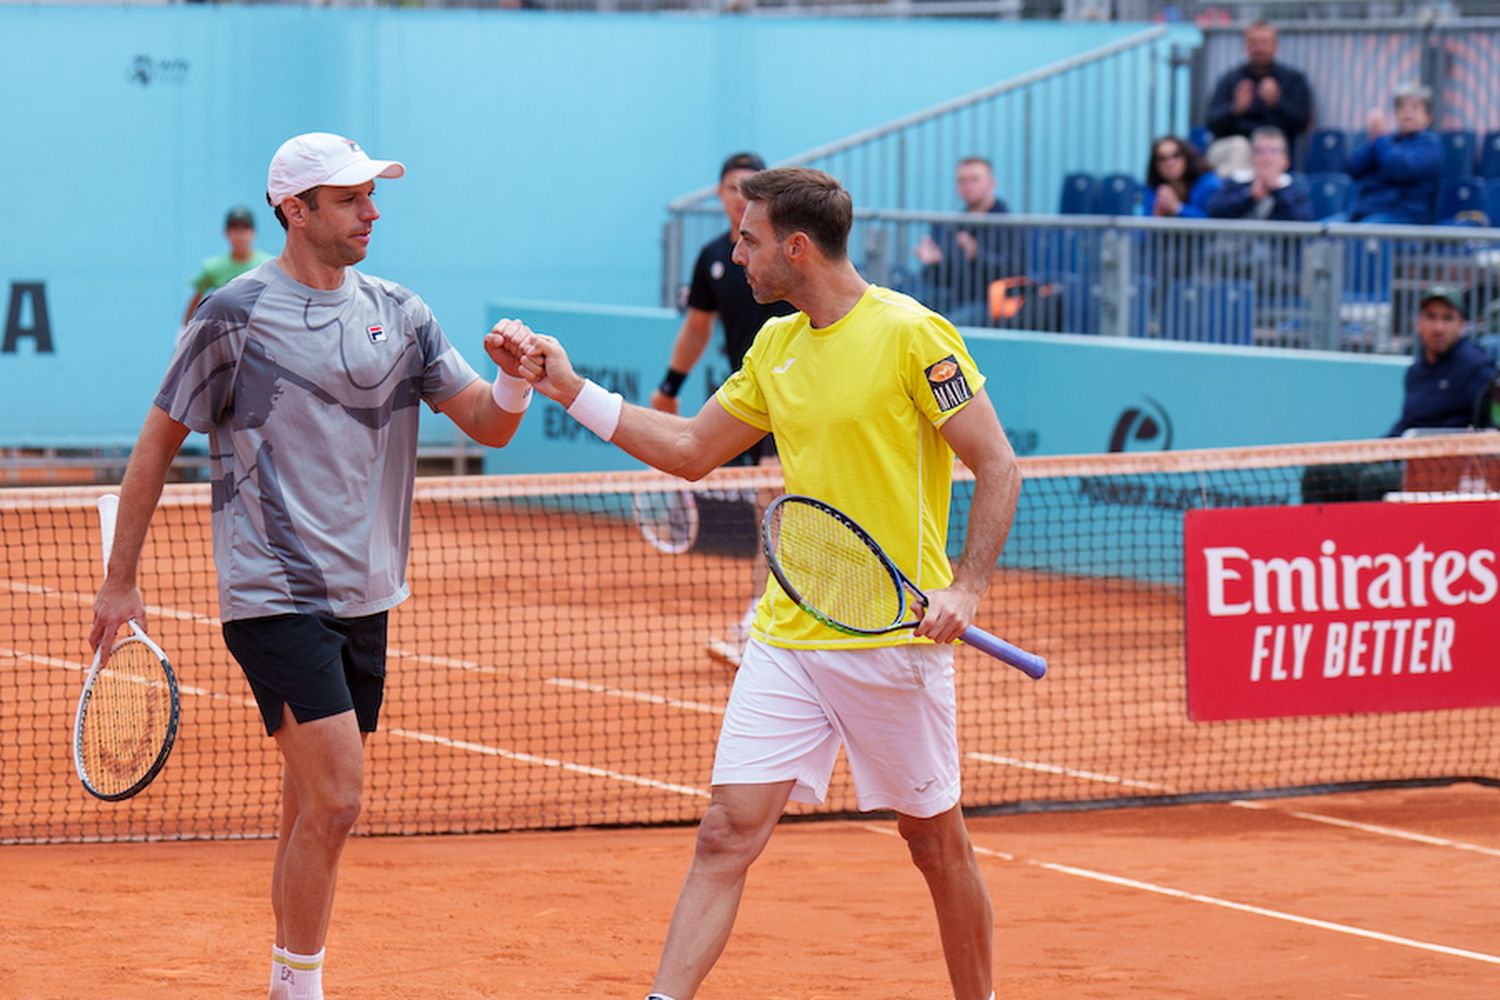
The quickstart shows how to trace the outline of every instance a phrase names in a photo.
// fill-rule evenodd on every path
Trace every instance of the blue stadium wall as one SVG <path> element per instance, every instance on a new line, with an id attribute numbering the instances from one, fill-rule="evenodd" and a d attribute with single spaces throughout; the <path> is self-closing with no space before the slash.
<path id="1" fill-rule="evenodd" d="M 96 446 L 132 441 L 165 365 L 194 274 L 205 256 L 223 251 L 222 214 L 232 202 L 257 207 L 262 248 L 278 252 L 281 234 L 263 201 L 266 162 L 285 136 L 314 129 L 348 133 L 377 156 L 402 158 L 411 174 L 379 188 L 381 211 L 367 270 L 412 286 L 433 306 L 451 337 L 477 365 L 488 302 L 517 297 L 648 306 L 658 301 L 662 207 L 673 197 L 711 182 L 725 152 L 750 147 L 775 160 L 1132 34 L 1139 25 L 789 19 L 236 7 L 110 8 L 0 5 L 0 187 L 8 196 L 0 224 L 0 310 L 8 334 L 0 358 L 0 446 Z M 442 418 L 426 420 L 423 438 L 438 441 L 450 431 Z M 661 349 L 652 347 L 649 368 L 660 367 Z"/>
<path id="2" fill-rule="evenodd" d="M 965 338 L 1018 455 L 1094 454 L 1111 451 L 1156 451 L 1371 438 L 1382 436 L 1398 416 L 1407 359 L 1399 357 L 1151 342 L 1074 335 L 965 330 Z M 578 370 L 630 401 L 644 406 L 662 373 L 681 319 L 671 310 L 511 300 L 494 303 L 489 318 L 516 317 L 562 340 Z M 495 473 L 643 468 L 642 464 L 583 429 L 555 403 L 538 398 L 509 447 L 486 453 L 486 469 Z M 708 354 L 681 391 L 683 412 L 692 413 L 713 392 L 708 376 L 727 372 L 724 359 Z"/>

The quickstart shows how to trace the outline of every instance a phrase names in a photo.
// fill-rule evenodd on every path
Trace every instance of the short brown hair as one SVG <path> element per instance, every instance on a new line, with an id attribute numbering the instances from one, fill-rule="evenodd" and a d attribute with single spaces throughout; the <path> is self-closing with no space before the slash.
<path id="1" fill-rule="evenodd" d="M 293 195 L 308 205 L 309 211 L 318 211 L 318 194 L 322 185 L 318 185 Z M 287 219 L 280 205 L 273 205 L 273 210 L 275 217 L 284 230 L 289 230 L 289 225 Z M 267 203 L 271 204 L 269 192 L 266 197 Z"/>
<path id="2" fill-rule="evenodd" d="M 852 224 L 852 198 L 834 177 L 820 170 L 802 167 L 767 169 L 743 179 L 740 184 L 740 193 L 747 201 L 765 201 L 769 222 L 778 239 L 783 240 L 797 231 L 805 232 L 826 258 L 837 261 L 848 258 L 848 238 Z"/>

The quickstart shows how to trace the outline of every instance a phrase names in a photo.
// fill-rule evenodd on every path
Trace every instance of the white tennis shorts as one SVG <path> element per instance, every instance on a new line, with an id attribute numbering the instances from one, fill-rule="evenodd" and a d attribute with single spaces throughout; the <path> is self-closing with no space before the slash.
<path id="1" fill-rule="evenodd" d="M 720 733 L 712 778 L 713 784 L 769 784 L 794 779 L 793 801 L 816 804 L 824 800 L 840 746 L 845 746 L 860 810 L 890 809 L 917 818 L 936 816 L 958 804 L 961 789 L 956 727 L 956 704 L 952 648 L 929 643 L 854 650 L 810 650 L 773 647 L 751 638 L 740 662 Z"/>

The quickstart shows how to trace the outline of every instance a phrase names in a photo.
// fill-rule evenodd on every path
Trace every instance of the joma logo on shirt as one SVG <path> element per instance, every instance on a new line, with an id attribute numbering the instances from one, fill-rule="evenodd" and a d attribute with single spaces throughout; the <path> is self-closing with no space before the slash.
<path id="1" fill-rule="evenodd" d="M 955 355 L 950 355 L 925 369 L 925 374 L 940 411 L 951 410 L 972 398 L 972 391 L 967 382 Z"/>

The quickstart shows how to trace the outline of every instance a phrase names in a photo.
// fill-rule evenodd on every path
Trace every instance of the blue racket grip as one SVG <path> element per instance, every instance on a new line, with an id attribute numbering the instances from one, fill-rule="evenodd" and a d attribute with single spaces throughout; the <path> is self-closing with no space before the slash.
<path id="1" fill-rule="evenodd" d="M 961 640 L 977 649 L 1018 669 L 1034 680 L 1038 680 L 1045 676 L 1047 669 L 1046 660 L 1042 657 L 1019 648 L 975 626 L 970 626 L 960 636 Z"/>

